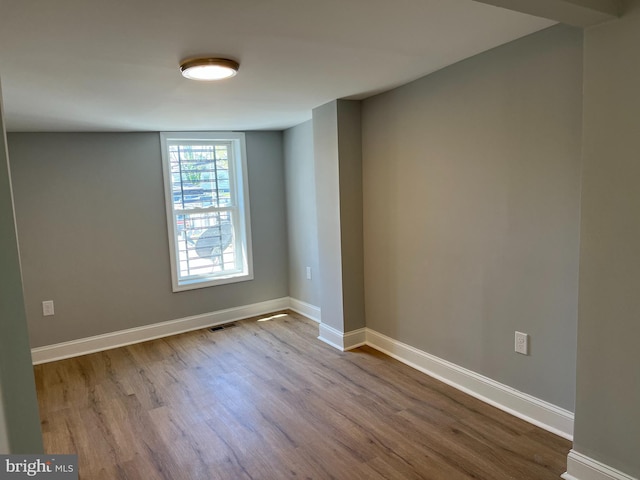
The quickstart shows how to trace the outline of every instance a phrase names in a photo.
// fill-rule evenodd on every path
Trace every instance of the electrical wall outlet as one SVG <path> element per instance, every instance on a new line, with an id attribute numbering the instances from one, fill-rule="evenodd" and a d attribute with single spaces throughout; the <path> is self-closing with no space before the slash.
<path id="1" fill-rule="evenodd" d="M 312 267 L 308 266 L 306 268 L 306 278 L 307 280 L 311 280 L 312 278 L 312 273 L 311 268 Z"/>
<path id="2" fill-rule="evenodd" d="M 525 355 L 529 355 L 529 336 L 528 334 L 516 331 L 515 334 L 515 352 Z"/>
<path id="3" fill-rule="evenodd" d="M 53 316 L 54 314 L 54 304 L 53 300 L 47 300 L 49 301 L 44 301 L 42 302 L 43 316 Z"/>

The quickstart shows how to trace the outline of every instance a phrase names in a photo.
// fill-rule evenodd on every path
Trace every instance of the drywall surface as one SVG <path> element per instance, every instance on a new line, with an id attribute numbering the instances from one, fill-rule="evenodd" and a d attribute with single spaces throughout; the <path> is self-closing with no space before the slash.
<path id="1" fill-rule="evenodd" d="M 33 347 L 51 344 L 259 302 L 288 295 L 288 269 L 282 132 L 247 132 L 246 137 L 253 244 L 254 280 L 176 293 L 172 293 L 159 135 L 152 133 L 17 133 L 8 135 L 15 195 L 16 214 L 22 259 L 27 318 Z M 42 300 L 55 300 L 55 317 L 42 317 Z"/>
<path id="2" fill-rule="evenodd" d="M 284 147 L 287 211 L 287 220 L 289 255 L 289 296 L 315 306 L 320 305 L 319 284 L 318 234 L 316 203 L 313 140 L 313 128 L 311 120 L 284 131 Z M 306 268 L 311 268 L 311 278 L 307 279 Z"/>
<path id="3" fill-rule="evenodd" d="M 316 202 L 318 229 L 318 253 L 321 264 L 319 290 L 322 315 L 322 322 L 344 333 L 344 319 L 342 281 L 342 260 L 340 230 L 340 198 L 337 100 L 313 109 L 312 113 Z"/>
<path id="4" fill-rule="evenodd" d="M 581 146 L 582 31 L 560 25 L 525 37 L 363 102 L 363 155 L 365 295 L 367 327 L 569 410 L 574 410 L 578 283 Z M 529 357 L 514 353 L 514 331 L 528 332 L 532 343 Z"/>
<path id="5" fill-rule="evenodd" d="M 18 244 L 16 234 L 9 164 L 7 154 L 2 105 L 0 89 L 0 277 L 0 453 L 41 453 L 43 448 L 35 386 L 27 333 Z"/>
<path id="6" fill-rule="evenodd" d="M 360 101 L 336 100 L 313 109 L 314 153 L 318 226 L 318 247 L 321 272 L 320 292 L 321 298 L 322 322 L 342 332 L 348 332 L 365 327 L 362 240 L 362 172 L 361 105 Z"/>
<path id="7" fill-rule="evenodd" d="M 640 208 L 640 135 L 640 57 L 637 50 L 640 40 L 640 2 L 630 2 L 626 15 L 618 20 L 585 31 L 584 120 L 582 214 L 576 408 L 574 450 L 640 479 L 640 417 L 638 407 L 640 403 L 640 294 L 640 224 L 637 219 Z"/>
<path id="8" fill-rule="evenodd" d="M 9 452 L 8 427 L 5 419 L 4 406 L 4 401 L 2 391 L 2 385 L 0 382 L 0 454 L 8 454 Z"/>
<path id="9" fill-rule="evenodd" d="M 365 327 L 364 297 L 363 218 L 362 161 L 362 142 L 361 101 L 338 100 L 337 106 L 339 163 L 340 221 L 343 299 L 345 333 Z"/>

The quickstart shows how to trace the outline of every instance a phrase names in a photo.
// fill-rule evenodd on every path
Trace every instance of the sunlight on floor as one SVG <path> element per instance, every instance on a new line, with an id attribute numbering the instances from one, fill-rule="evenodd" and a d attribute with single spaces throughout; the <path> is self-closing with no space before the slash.
<path id="1" fill-rule="evenodd" d="M 277 314 L 269 317 L 258 319 L 257 322 L 263 322 L 268 321 L 279 318 L 288 316 L 286 315 L 288 314 L 282 313 L 281 314 Z"/>

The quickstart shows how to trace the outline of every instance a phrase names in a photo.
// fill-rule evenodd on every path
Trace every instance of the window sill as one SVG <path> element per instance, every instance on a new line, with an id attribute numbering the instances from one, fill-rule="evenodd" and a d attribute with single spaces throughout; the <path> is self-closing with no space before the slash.
<path id="1" fill-rule="evenodd" d="M 179 292 L 222 285 L 236 283 L 253 280 L 254 278 L 253 273 L 239 273 L 223 277 L 217 277 L 213 279 L 199 279 L 185 280 L 179 283 L 174 282 L 173 287 L 173 293 Z"/>

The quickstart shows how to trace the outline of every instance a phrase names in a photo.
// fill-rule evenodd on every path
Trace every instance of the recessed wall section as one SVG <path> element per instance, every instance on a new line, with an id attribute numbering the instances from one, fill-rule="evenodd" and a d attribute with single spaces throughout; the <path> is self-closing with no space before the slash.
<path id="1" fill-rule="evenodd" d="M 367 327 L 568 410 L 574 409 L 577 312 L 581 151 L 582 31 L 559 25 L 475 56 L 402 87 L 363 101 L 363 148 L 365 295 Z M 516 330 L 530 334 L 530 356 L 515 355 L 513 339 Z"/>

